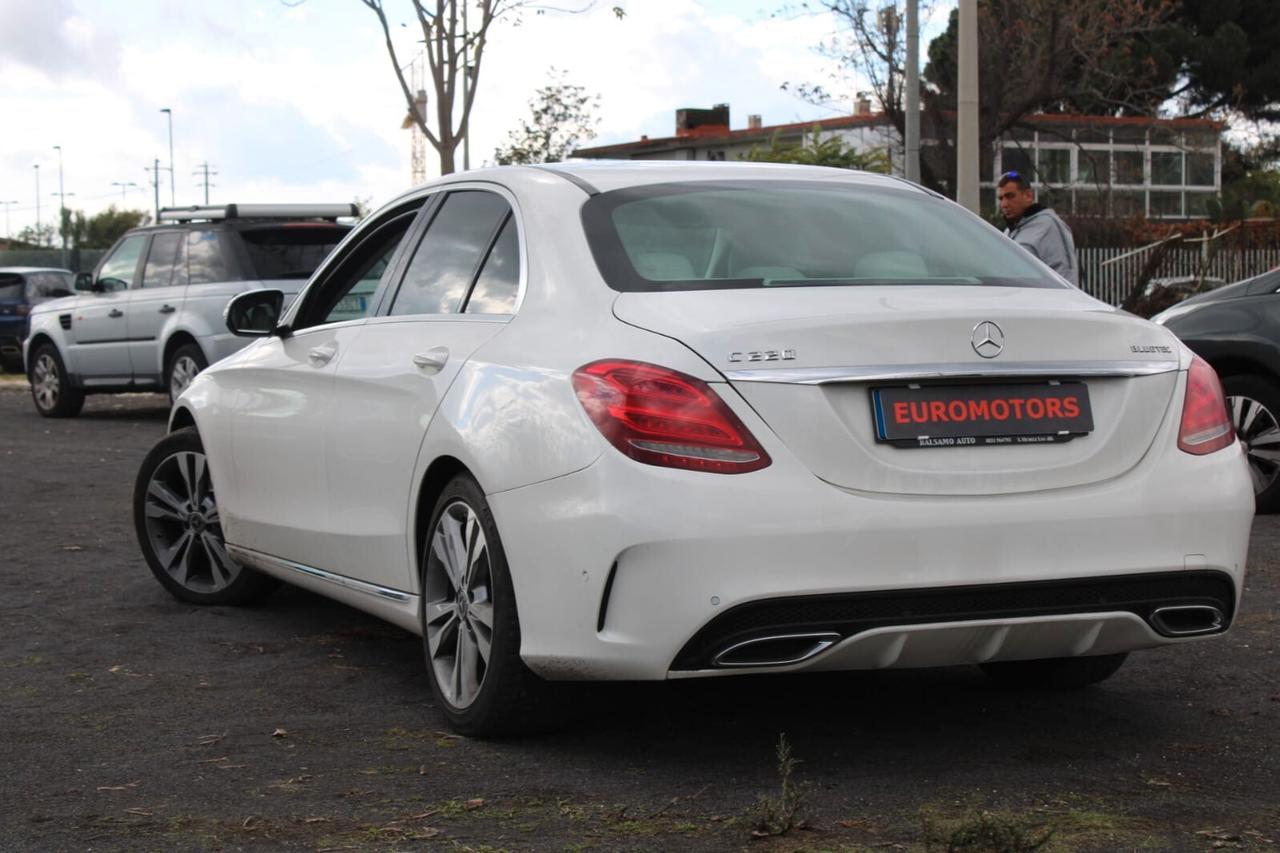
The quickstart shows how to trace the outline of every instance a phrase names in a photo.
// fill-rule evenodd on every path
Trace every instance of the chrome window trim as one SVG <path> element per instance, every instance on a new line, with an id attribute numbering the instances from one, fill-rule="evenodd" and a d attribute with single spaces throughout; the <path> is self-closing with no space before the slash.
<path id="1" fill-rule="evenodd" d="M 412 596 L 405 592 L 354 579 L 316 568 L 275 557 L 228 543 L 225 544 L 228 552 L 234 559 L 251 567 L 289 571 L 317 578 L 351 590 L 397 602 L 409 602 Z"/>
<path id="2" fill-rule="evenodd" d="M 1010 362 L 999 364 L 918 364 L 853 367 L 751 369 L 725 371 L 726 379 L 739 382 L 761 382 L 810 385 L 965 378 L 1043 377 L 1128 377 L 1154 375 L 1178 371 L 1181 367 L 1177 360 L 1117 360 L 1113 361 Z"/>

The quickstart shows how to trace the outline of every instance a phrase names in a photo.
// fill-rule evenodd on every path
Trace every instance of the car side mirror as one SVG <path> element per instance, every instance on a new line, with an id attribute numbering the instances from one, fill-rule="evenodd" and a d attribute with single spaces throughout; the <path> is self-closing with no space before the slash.
<path id="1" fill-rule="evenodd" d="M 92 273 L 83 272 L 75 276 L 74 285 L 75 291 L 93 291 L 93 278 Z"/>
<path id="2" fill-rule="evenodd" d="M 283 292 L 277 289 L 260 289 L 239 294 L 230 301 L 225 312 L 226 327 L 235 335 L 247 337 L 267 337 L 275 333 L 277 322 L 281 314 L 283 303 Z"/>

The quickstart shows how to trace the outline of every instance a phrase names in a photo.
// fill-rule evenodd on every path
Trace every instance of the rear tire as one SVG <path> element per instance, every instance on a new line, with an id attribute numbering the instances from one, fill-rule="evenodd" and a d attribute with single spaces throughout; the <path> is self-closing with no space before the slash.
<path id="1" fill-rule="evenodd" d="M 480 737 L 517 734 L 543 727 L 550 685 L 531 672 L 520 658 L 521 635 L 514 591 L 496 524 L 479 485 L 468 474 L 459 474 L 444 488 L 432 512 L 420 562 L 422 577 L 420 615 L 427 669 L 433 695 L 452 728 L 461 734 Z"/>
<path id="2" fill-rule="evenodd" d="M 198 345 L 189 343 L 181 346 L 172 354 L 166 365 L 165 374 L 166 388 L 172 405 L 193 379 L 209 365 L 207 359 Z"/>
<path id="3" fill-rule="evenodd" d="M 54 418 L 72 417 L 78 414 L 84 405 L 85 395 L 81 390 L 73 387 L 64 363 L 56 347 L 48 342 L 38 345 L 31 353 L 31 365 L 28 377 L 31 388 L 32 398 L 38 413 L 45 417 Z"/>
<path id="4" fill-rule="evenodd" d="M 1125 662 L 1128 653 L 1084 657 L 995 662 L 979 665 L 987 677 L 1000 686 L 1018 688 L 1047 689 L 1078 689 L 1103 681 L 1115 673 Z"/>
<path id="5" fill-rule="evenodd" d="M 1222 382 L 1230 416 L 1238 437 L 1244 447 L 1253 483 L 1258 513 L 1273 513 L 1280 510 L 1280 387 L 1272 380 L 1262 375 L 1240 374 L 1225 377 Z"/>
<path id="6" fill-rule="evenodd" d="M 233 562 L 226 550 L 213 485 L 199 433 L 192 426 L 174 432 L 159 441 L 145 458 L 136 478 L 133 500 L 135 532 L 146 562 L 161 585 L 180 601 L 202 605 L 238 605 L 257 601 L 278 587 L 279 581 Z"/>

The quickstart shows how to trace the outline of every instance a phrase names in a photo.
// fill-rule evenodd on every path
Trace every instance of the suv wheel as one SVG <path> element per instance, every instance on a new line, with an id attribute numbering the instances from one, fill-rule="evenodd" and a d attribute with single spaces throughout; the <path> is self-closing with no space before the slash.
<path id="1" fill-rule="evenodd" d="M 1280 388 L 1271 379 L 1258 375 L 1234 375 L 1223 378 L 1223 385 L 1229 412 L 1238 437 L 1246 453 L 1254 488 L 1258 513 L 1271 513 L 1280 509 L 1280 402 Z"/>
<path id="2" fill-rule="evenodd" d="M 185 344 L 177 349 L 170 358 L 166 371 L 166 383 L 171 404 L 175 401 L 185 389 L 189 386 L 196 376 L 208 366 L 208 362 L 199 346 L 192 344 Z"/>
<path id="3" fill-rule="evenodd" d="M 38 412 L 43 416 L 53 418 L 73 417 L 83 408 L 85 396 L 82 391 L 73 387 L 68 373 L 56 347 L 48 342 L 37 346 L 32 353 L 29 377 L 33 401 Z"/>

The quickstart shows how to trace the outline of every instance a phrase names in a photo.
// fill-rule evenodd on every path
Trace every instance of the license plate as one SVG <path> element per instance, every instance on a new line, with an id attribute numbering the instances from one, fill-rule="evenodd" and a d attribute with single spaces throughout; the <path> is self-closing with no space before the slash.
<path id="1" fill-rule="evenodd" d="M 1048 443 L 1065 441 L 1093 431 L 1093 422 L 1087 387 L 1083 382 L 1043 382 L 1018 384 L 905 386 L 876 388 L 872 392 L 877 440 L 903 447 L 949 447 Z"/>

